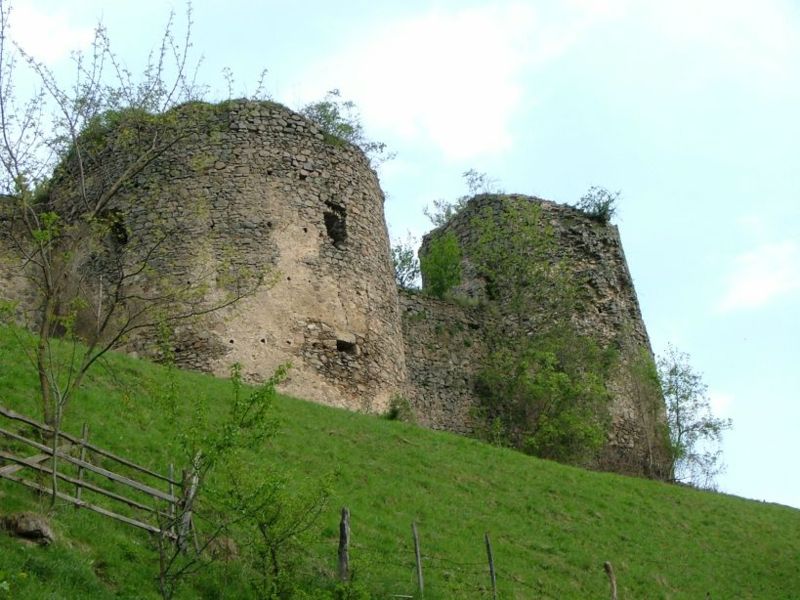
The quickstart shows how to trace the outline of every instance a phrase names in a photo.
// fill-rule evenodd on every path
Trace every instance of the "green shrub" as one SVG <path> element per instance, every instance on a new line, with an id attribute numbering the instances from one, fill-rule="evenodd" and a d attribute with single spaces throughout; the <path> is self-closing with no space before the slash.
<path id="1" fill-rule="evenodd" d="M 327 92 L 323 100 L 307 104 L 300 109 L 299 113 L 315 123 L 321 129 L 326 143 L 336 146 L 342 146 L 346 142 L 359 147 L 367 158 L 372 166 L 376 168 L 386 161 L 394 158 L 395 153 L 389 151 L 385 142 L 370 140 L 364 131 L 360 116 L 354 102 L 350 100 L 343 100 L 339 89 L 334 89 Z"/>
<path id="2" fill-rule="evenodd" d="M 448 232 L 433 239 L 430 243 L 425 254 L 420 257 L 420 265 L 423 281 L 423 291 L 437 298 L 443 298 L 454 287 L 461 282 L 461 250 L 457 239 L 454 233 Z"/>
<path id="3" fill-rule="evenodd" d="M 469 193 L 453 200 L 439 199 L 432 200 L 432 206 L 427 206 L 423 209 L 423 213 L 432 223 L 436 228 L 447 224 L 466 207 L 470 199 L 479 194 L 501 195 L 505 192 L 498 186 L 498 181 L 485 173 L 479 172 L 474 169 L 470 169 L 462 173 Z"/>
<path id="4" fill-rule="evenodd" d="M 577 204 L 576 207 L 594 219 L 604 223 L 609 223 L 612 217 L 616 214 L 617 208 L 616 204 L 619 199 L 621 191 L 611 192 L 605 188 L 598 186 L 592 186 L 581 198 Z"/>
<path id="5" fill-rule="evenodd" d="M 416 417 L 410 402 L 407 398 L 398 394 L 391 396 L 389 408 L 385 415 L 388 420 L 394 420 L 412 423 L 416 422 Z"/>
<path id="6" fill-rule="evenodd" d="M 478 376 L 476 387 L 487 431 L 491 431 L 494 438 L 502 436 L 506 443 L 529 454 L 573 464 L 584 464 L 603 446 L 608 426 L 607 405 L 611 396 L 604 384 L 616 359 L 616 351 L 602 349 L 593 339 L 565 329 L 531 341 L 525 347 L 514 350 L 500 349 L 493 352 Z"/>

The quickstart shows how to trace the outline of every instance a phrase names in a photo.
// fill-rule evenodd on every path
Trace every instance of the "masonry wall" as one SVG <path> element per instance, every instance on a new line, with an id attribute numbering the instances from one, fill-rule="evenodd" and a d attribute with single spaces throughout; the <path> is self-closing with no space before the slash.
<path id="1" fill-rule="evenodd" d="M 160 249 L 151 261 L 157 270 L 141 285 L 158 287 L 164 281 L 207 284 L 207 299 L 210 304 L 243 275 L 265 274 L 265 284 L 233 306 L 180 327 L 174 344 L 178 365 L 226 376 L 231 363 L 241 362 L 246 379 L 256 381 L 268 378 L 280 363 L 293 364 L 283 391 L 322 403 L 360 410 L 382 411 L 406 379 L 397 299 L 383 209 L 384 196 L 364 154 L 349 144 L 326 137 L 308 120 L 278 104 L 240 101 L 212 107 L 192 105 L 176 109 L 181 131 L 192 132 L 150 165 L 120 192 L 108 209 L 122 219 L 127 244 Z M 90 185 L 108 185 L 127 164 L 124 156 L 112 153 L 89 174 Z M 158 353 L 152 338 L 135 338 L 127 349 L 152 356 Z M 55 189 L 54 201 L 63 208 L 75 199 L 74 189 Z"/>
<path id="2" fill-rule="evenodd" d="M 443 227 L 435 230 L 425 237 L 420 252 L 424 254 L 435 237 L 450 232 L 456 236 L 462 251 L 462 281 L 453 292 L 478 304 L 492 303 L 497 310 L 493 313 L 472 310 L 468 320 L 478 325 L 472 331 L 471 343 L 485 351 L 485 343 L 492 331 L 504 331 L 511 336 L 536 336 L 539 325 L 552 317 L 537 302 L 532 292 L 523 323 L 518 321 L 503 297 L 488 298 L 486 282 L 476 268 L 471 252 L 480 237 L 476 219 L 496 217 L 501 207 L 532 204 L 540 210 L 540 224 L 552 241 L 546 254 L 538 259 L 566 268 L 572 282 L 577 286 L 581 308 L 569 316 L 578 331 L 619 350 L 619 364 L 607 385 L 613 396 L 610 408 L 611 426 L 607 442 L 596 463 L 597 468 L 637 474 L 659 475 L 664 473 L 668 460 L 664 431 L 665 419 L 663 399 L 657 389 L 642 382 L 641 372 L 652 359 L 650 344 L 616 226 L 599 222 L 572 207 L 522 195 L 482 195 L 472 199 L 462 211 Z M 438 399 L 438 405 L 461 402 L 476 405 L 472 378 L 481 358 L 473 356 L 473 368 L 463 370 L 469 383 L 457 388 L 447 385 L 433 394 L 453 396 L 452 400 Z M 446 339 L 438 336 L 436 364 L 450 364 L 446 357 L 456 360 L 463 355 L 462 340 L 448 343 Z M 406 349 L 408 364 L 413 366 L 425 346 L 419 327 L 405 322 L 406 331 L 414 334 Z M 466 318 L 444 313 L 435 304 L 428 312 L 446 321 Z M 430 393 L 413 382 L 410 395 L 415 398 Z"/>
<path id="3" fill-rule="evenodd" d="M 508 203 L 536 203 L 553 236 L 553 249 L 547 261 L 567 263 L 584 296 L 584 309 L 570 316 L 580 330 L 620 349 L 621 365 L 608 384 L 613 393 L 611 433 L 596 467 L 623 472 L 656 475 L 665 461 L 663 400 L 635 374 L 643 358 L 653 358 L 616 227 L 600 224 L 572 208 L 525 196 L 478 196 L 443 229 L 433 231 L 423 243 L 423 252 L 432 237 L 452 230 L 464 251 L 462 284 L 457 291 L 469 302 L 456 304 L 396 290 L 379 182 L 361 151 L 325 136 L 312 123 L 282 106 L 271 103 L 236 101 L 217 106 L 187 105 L 172 112 L 175 128 L 186 135 L 123 187 L 105 212 L 120 223 L 108 243 L 124 249 L 156 249 L 147 272 L 131 283 L 144 293 L 183 282 L 203 291 L 206 306 L 220 300 L 238 281 L 264 274 L 265 284 L 233 306 L 180 325 L 172 345 L 179 366 L 225 375 L 233 362 L 242 363 L 244 376 L 253 382 L 268 378 L 279 364 L 293 364 L 283 391 L 321 403 L 362 411 L 385 412 L 393 395 L 408 397 L 422 426 L 468 434 L 475 430 L 475 377 L 488 355 L 487 339 L 504 321 L 504 310 L 489 312 L 480 308 L 487 300 L 485 283 L 474 267 L 468 250 L 477 238 L 473 218 L 485 209 Z M 129 146 L 124 153 L 110 146 L 89 171 L 86 185 L 95 190 L 106 189 L 128 166 L 139 149 Z M 0 297 L 20 300 L 23 307 L 36 306 L 32 292 L 13 260 L 0 263 Z M 79 196 L 57 172 L 51 194 L 52 205 L 65 215 L 81 213 Z M 126 350 L 156 358 L 160 351 L 152 333 L 132 337 Z M 531 324 L 549 317 L 541 306 L 530 306 Z M 88 290 L 101 289 L 102 277 L 84 281 Z M 13 256 L 3 249 L 0 237 L 0 257 Z"/>
<path id="4" fill-rule="evenodd" d="M 483 334 L 482 311 L 430 297 L 414 291 L 400 290 L 400 299 L 407 372 L 406 395 L 420 424 L 432 428 L 467 434 L 474 432 L 474 410 L 477 406 L 474 390 L 475 374 L 481 367 L 487 352 Z"/>
<path id="5" fill-rule="evenodd" d="M 22 261 L 17 259 L 17 254 L 14 250 L 14 244 L 10 238 L 8 229 L 9 223 L 0 218 L 0 303 L 10 302 L 14 304 L 16 316 L 20 322 L 25 322 L 25 312 L 31 309 L 35 304 L 36 300 L 31 287 L 21 271 Z"/>

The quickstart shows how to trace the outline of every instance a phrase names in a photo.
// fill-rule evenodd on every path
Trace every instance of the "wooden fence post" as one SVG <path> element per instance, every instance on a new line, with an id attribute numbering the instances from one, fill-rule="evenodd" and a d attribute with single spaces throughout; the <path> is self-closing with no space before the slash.
<path id="1" fill-rule="evenodd" d="M 617 585 L 615 576 L 612 565 L 607 560 L 604 564 L 604 568 L 607 575 L 609 579 L 611 590 L 611 600 L 617 600 Z"/>
<path id="2" fill-rule="evenodd" d="M 412 532 L 414 541 L 417 576 L 417 580 L 420 599 L 424 599 L 424 584 L 420 545 L 416 522 L 412 522 Z"/>
<path id="3" fill-rule="evenodd" d="M 171 534 L 175 535 L 176 513 L 176 507 L 175 502 L 170 502 L 168 511 L 169 517 L 169 530 Z M 169 478 L 168 487 L 169 495 L 174 497 L 174 464 L 170 463 L 168 467 L 168 480 Z"/>
<path id="4" fill-rule="evenodd" d="M 185 552 L 188 546 L 189 536 L 193 534 L 192 525 L 192 510 L 193 504 L 199 483 L 199 475 L 200 461 L 202 454 L 198 452 L 192 462 L 190 471 L 183 470 L 183 495 L 181 505 L 181 513 L 179 516 L 180 521 L 177 539 L 177 544 L 180 551 Z"/>
<path id="5" fill-rule="evenodd" d="M 86 451 L 86 444 L 88 443 L 89 431 L 88 423 L 84 422 L 82 428 L 81 441 L 81 445 L 79 457 L 81 461 L 85 461 Z M 82 494 L 82 485 L 84 469 L 82 466 L 78 466 L 77 478 L 78 482 L 76 485 L 76 499 L 80 502 Z M 80 504 L 76 504 L 75 507 L 79 508 Z"/>
<path id="6" fill-rule="evenodd" d="M 348 581 L 350 573 L 349 564 L 349 551 L 350 529 L 350 514 L 347 508 L 343 507 L 341 511 L 340 532 L 338 552 L 338 571 L 339 579 L 344 582 Z"/>
<path id="7" fill-rule="evenodd" d="M 493 600 L 497 600 L 497 591 L 496 576 L 494 564 L 492 548 L 488 532 L 485 532 L 485 542 L 487 554 L 489 569 L 491 583 L 492 589 L 492 594 Z"/>

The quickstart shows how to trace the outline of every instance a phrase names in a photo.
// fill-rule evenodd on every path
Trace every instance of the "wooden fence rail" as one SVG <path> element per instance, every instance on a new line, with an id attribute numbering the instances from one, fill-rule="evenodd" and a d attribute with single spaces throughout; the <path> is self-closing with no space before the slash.
<path id="1" fill-rule="evenodd" d="M 181 485 L 180 481 L 172 480 L 169 476 L 156 472 L 110 452 L 86 441 L 85 444 L 82 439 L 71 435 L 63 431 L 59 431 L 59 438 L 65 439 L 75 445 L 83 445 L 88 450 L 117 462 L 125 466 L 162 480 L 167 482 L 171 482 L 176 485 Z M 9 419 L 23 422 L 49 434 L 53 433 L 52 427 L 20 414 L 12 410 L 0 405 L 0 415 L 4 416 Z"/>
<path id="2" fill-rule="evenodd" d="M 81 436 L 77 437 L 62 431 L 58 431 L 58 439 L 66 440 L 53 453 L 53 448 L 19 433 L 0 427 L 0 436 L 28 446 L 40 452 L 32 456 L 21 456 L 7 450 L 0 450 L 0 462 L 8 462 L 0 467 L 0 477 L 44 494 L 53 495 L 76 506 L 174 540 L 181 544 L 180 536 L 192 527 L 184 523 L 176 530 L 176 519 L 190 520 L 193 489 L 186 489 L 184 482 L 175 479 L 172 464 L 167 475 L 156 472 L 90 443 L 88 427 L 84 425 Z M 113 462 L 165 483 L 166 491 L 139 480 L 134 476 L 117 473 L 112 467 L 106 468 L 92 464 L 91 453 Z M 93 502 L 84 500 L 83 491 L 89 492 L 146 513 L 154 522 L 148 522 L 147 518 L 134 518 Z M 20 472 L 27 470 L 53 477 L 55 468 L 55 478 L 75 486 L 75 496 L 23 477 Z M 52 427 L 0 405 L 0 416 L 23 423 L 52 436 L 54 431 Z M 150 498 L 150 503 L 127 496 L 120 490 L 111 490 L 86 480 L 88 472 L 101 476 L 115 485 L 131 489 Z M 76 468 L 77 477 L 60 472 L 57 465 L 59 460 Z M 70 454 L 77 450 L 78 457 Z"/>

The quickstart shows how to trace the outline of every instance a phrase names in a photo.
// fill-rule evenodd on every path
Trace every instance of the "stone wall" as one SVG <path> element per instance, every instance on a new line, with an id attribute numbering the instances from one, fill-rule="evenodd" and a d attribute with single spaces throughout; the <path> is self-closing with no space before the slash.
<path id="1" fill-rule="evenodd" d="M 106 211 L 120 217 L 128 245 L 159 250 L 150 261 L 158 273 L 141 285 L 159 285 L 160 281 L 205 283 L 210 304 L 243 273 L 265 273 L 266 284 L 231 307 L 179 327 L 174 348 L 178 365 L 226 376 L 231 363 L 241 362 L 246 379 L 257 381 L 269 377 L 279 364 L 290 362 L 293 366 L 283 391 L 329 405 L 381 412 L 406 379 L 397 299 L 383 209 L 384 198 L 376 176 L 361 151 L 344 142 L 325 137 L 310 121 L 278 104 L 236 101 L 217 106 L 189 105 L 175 109 L 179 131 L 191 132 L 145 169 L 120 192 Z M 106 187 L 127 165 L 126 158 L 111 153 L 89 175 L 90 186 Z M 75 202 L 74 190 L 55 184 L 53 202 L 62 208 Z M 158 353 L 152 339 L 139 337 L 128 348 L 149 355 Z M 135 155 L 141 149 L 133 147 L 126 152 Z"/>
<path id="2" fill-rule="evenodd" d="M 190 285 L 203 291 L 206 306 L 216 302 L 238 282 L 264 273 L 266 283 L 234 305 L 179 325 L 173 347 L 178 365 L 226 376 L 232 362 L 242 363 L 244 376 L 252 381 L 267 379 L 281 363 L 293 364 L 284 392 L 325 404 L 372 412 L 384 412 L 395 394 L 408 398 L 421 425 L 463 433 L 474 431 L 475 375 L 488 355 L 487 336 L 499 327 L 481 307 L 486 301 L 485 284 L 473 266 L 468 249 L 477 236 L 472 219 L 483 210 L 507 203 L 536 203 L 553 236 L 553 250 L 546 260 L 568 264 L 585 300 L 583 310 L 570 316 L 582 331 L 621 349 L 620 367 L 608 385 L 614 394 L 611 435 L 595 466 L 623 472 L 655 474 L 663 459 L 663 401 L 634 374 L 641 360 L 653 357 L 616 227 L 600 224 L 575 209 L 525 196 L 478 196 L 444 228 L 429 235 L 453 230 L 462 246 L 464 277 L 458 291 L 467 300 L 463 305 L 396 290 L 379 182 L 359 149 L 328 137 L 300 115 L 274 103 L 235 101 L 216 106 L 188 104 L 169 113 L 180 139 L 121 189 L 104 212 L 119 223 L 109 243 L 123 251 L 157 249 L 149 261 L 151 268 L 132 283 L 147 294 L 166 285 Z M 88 171 L 87 187 L 93 194 L 106 189 L 142 149 L 128 145 L 123 153 L 112 142 Z M 23 306 L 36 305 L 14 261 L 0 263 L 0 296 L 20 300 Z M 68 165 L 55 175 L 49 201 L 65 216 L 81 204 L 65 173 Z M 132 338 L 126 350 L 157 358 L 159 349 L 152 333 Z M 541 306 L 531 306 L 531 317 L 548 319 Z M 103 282 L 98 275 L 83 282 L 91 289 Z"/>
<path id="3" fill-rule="evenodd" d="M 616 226 L 599 222 L 575 208 L 532 197 L 517 195 L 481 195 L 470 200 L 465 208 L 444 226 L 433 231 L 424 238 L 420 253 L 424 255 L 434 237 L 454 233 L 462 251 L 462 280 L 452 293 L 479 304 L 492 303 L 496 311 L 469 312 L 469 321 L 478 325 L 473 331 L 472 343 L 478 348 L 491 334 L 491 328 L 511 336 L 536 336 L 540 325 L 553 317 L 542 307 L 539 292 L 531 290 L 528 301 L 523 291 L 523 317 L 512 313 L 507 294 L 490 298 L 486 288 L 486 281 L 478 271 L 472 251 L 480 236 L 479 219 L 495 219 L 503 207 L 527 208 L 531 205 L 538 211 L 536 223 L 549 240 L 544 253 L 530 258 L 564 268 L 580 299 L 578 307 L 569 317 L 580 333 L 590 336 L 605 346 L 611 345 L 619 350 L 619 364 L 607 384 L 613 398 L 610 407 L 611 426 L 607 443 L 596 463 L 598 468 L 638 474 L 662 474 L 668 461 L 664 435 L 665 419 L 663 400 L 658 390 L 642 382 L 641 372 L 652 358 L 650 344 Z M 415 339 L 407 343 L 406 355 L 409 365 L 414 364 L 420 351 L 420 331 L 414 331 Z M 440 342 L 437 351 L 440 356 L 462 356 L 461 340 L 443 349 Z M 474 391 L 460 388 L 452 394 L 461 401 L 475 404 Z M 445 321 L 463 318 L 445 313 L 433 306 L 429 314 L 438 312 Z M 449 401 L 439 398 L 435 403 L 448 407 Z M 447 364 L 447 359 L 438 358 L 437 364 Z M 502 262 L 502 249 L 498 247 L 498 260 Z M 449 394 L 446 387 L 437 394 Z M 407 331 L 415 328 L 405 325 Z"/>
<path id="4" fill-rule="evenodd" d="M 474 428 L 472 411 L 476 406 L 474 387 L 474 376 L 486 356 L 480 310 L 433 298 L 414 291 L 399 290 L 407 371 L 406 394 L 418 422 L 426 427 L 470 434 Z"/>
<path id="5" fill-rule="evenodd" d="M 31 322 L 31 318 L 38 303 L 35 290 L 30 281 L 23 271 L 25 261 L 20 257 L 18 237 L 21 233 L 16 226 L 16 222 L 9 208 L 14 199 L 0 194 L 0 302 L 11 302 L 15 305 L 14 316 L 18 322 L 23 323 Z"/>

